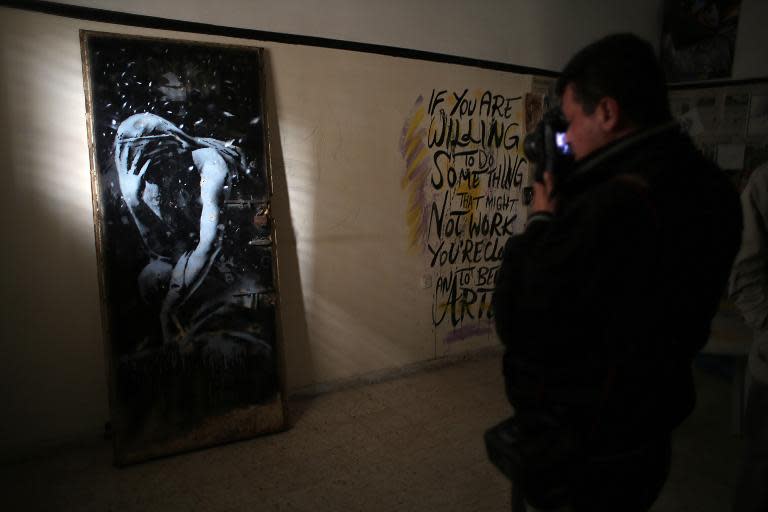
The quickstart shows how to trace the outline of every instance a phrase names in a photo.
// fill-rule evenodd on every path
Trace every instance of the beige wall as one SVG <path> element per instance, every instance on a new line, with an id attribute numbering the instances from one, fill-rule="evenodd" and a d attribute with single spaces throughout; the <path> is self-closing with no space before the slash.
<path id="1" fill-rule="evenodd" d="M 0 121 L 6 130 L 0 141 L 4 186 L 0 188 L 2 258 L 0 370 L 1 421 L 0 446 L 4 449 L 72 437 L 86 432 L 97 433 L 106 418 L 105 374 L 99 315 L 87 142 L 84 133 L 75 127 L 85 122 L 81 67 L 75 56 L 79 45 L 74 28 L 63 20 L 27 14 L 3 8 L 0 14 Z"/>
<path id="2" fill-rule="evenodd" d="M 400 136 L 419 95 L 428 95 L 434 87 L 460 91 L 468 87 L 476 94 L 486 89 L 516 97 L 530 89 L 530 76 L 354 52 L 116 27 L 0 7 L 0 121 L 7 131 L 0 143 L 7 181 L 0 191 L 2 218 L 2 352 L 0 356 L 0 416 L 0 453 L 20 451 L 98 434 L 108 416 L 106 376 L 94 242 L 85 105 L 78 31 L 82 28 L 264 46 L 267 50 L 268 99 L 273 106 L 274 197 L 288 390 L 400 367 L 452 353 L 463 352 L 498 343 L 489 332 L 444 344 L 445 331 L 432 328 L 433 287 L 422 285 L 424 276 L 434 277 L 421 246 L 410 247 L 405 213 L 409 194 L 400 182 L 407 166 L 400 152 Z M 520 102 L 513 119 L 520 122 Z"/>
<path id="3" fill-rule="evenodd" d="M 768 19 L 768 3 L 764 0 L 742 0 L 732 74 L 733 79 L 741 79 L 768 76 L 768 60 L 766 56 L 766 48 L 768 48 L 768 33 L 765 29 L 765 24 Z"/>
<path id="4" fill-rule="evenodd" d="M 204 0 L 58 0 L 63 3 L 144 15 L 229 26 L 330 38 L 428 51 L 546 69 L 560 69 L 575 50 L 608 33 L 624 31 L 633 32 L 657 44 L 660 38 L 660 0 L 363 0 L 220 0 L 216 2 Z"/>
<path id="5" fill-rule="evenodd" d="M 322 10 L 314 0 L 221 0 L 214 5 L 206 0 L 170 0 L 159 2 L 152 0 L 59 0 L 63 3 L 168 18 L 246 28 L 332 38 L 410 48 L 553 70 L 561 69 L 573 51 L 605 34 L 623 31 L 634 32 L 659 47 L 663 0 L 638 1 L 632 0 L 607 1 L 603 0 L 423 0 L 416 2 L 409 0 L 324 0 Z M 738 79 L 768 76 L 768 63 L 764 50 L 768 45 L 768 33 L 763 28 L 768 15 L 768 3 L 764 0 L 742 0 L 732 77 Z"/>

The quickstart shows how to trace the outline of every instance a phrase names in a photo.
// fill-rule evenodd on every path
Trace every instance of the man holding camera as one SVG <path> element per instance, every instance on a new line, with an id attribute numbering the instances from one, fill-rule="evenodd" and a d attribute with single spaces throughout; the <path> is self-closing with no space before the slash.
<path id="1" fill-rule="evenodd" d="M 639 512 L 649 510 L 667 478 L 670 458 L 670 432 L 693 410 L 695 398 L 691 369 L 692 358 L 705 342 L 740 241 L 741 217 L 739 199 L 731 183 L 715 165 L 703 157 L 671 118 L 664 76 L 651 45 L 631 34 L 604 37 L 577 53 L 566 66 L 558 82 L 565 134 L 574 161 L 569 164 L 554 143 L 545 140 L 538 162 L 540 180 L 535 183 L 533 206 L 526 230 L 508 240 L 493 302 L 497 331 L 505 346 L 504 371 L 507 395 L 516 414 L 495 430 L 503 450 L 504 470 L 529 506 L 547 510 Z M 554 134 L 558 128 L 550 126 L 541 133 Z"/>

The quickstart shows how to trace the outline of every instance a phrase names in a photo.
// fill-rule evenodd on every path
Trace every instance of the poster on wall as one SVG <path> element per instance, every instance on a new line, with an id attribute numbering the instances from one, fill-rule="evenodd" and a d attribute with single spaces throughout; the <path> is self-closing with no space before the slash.
<path id="1" fill-rule="evenodd" d="M 752 96 L 750 107 L 748 135 L 762 137 L 768 135 L 768 95 L 762 94 L 764 95 L 756 95 Z"/>
<path id="2" fill-rule="evenodd" d="M 730 77 L 733 60 L 741 0 L 664 0 L 664 18 L 662 30 L 661 59 L 668 81 L 672 82 L 701 80 Z"/>
<path id="3" fill-rule="evenodd" d="M 270 210 L 271 186 L 262 49 L 208 44 L 82 31 L 81 40 L 91 154 L 91 170 L 97 250 L 110 389 L 110 407 L 115 463 L 121 465 L 284 429 L 284 415 L 280 348 L 278 343 L 276 259 Z"/>

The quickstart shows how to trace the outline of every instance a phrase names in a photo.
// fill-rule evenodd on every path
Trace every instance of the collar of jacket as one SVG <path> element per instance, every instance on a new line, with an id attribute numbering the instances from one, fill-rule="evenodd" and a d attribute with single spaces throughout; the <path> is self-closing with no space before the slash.
<path id="1" fill-rule="evenodd" d="M 635 132 L 612 143 L 600 149 L 576 164 L 576 166 L 568 176 L 565 181 L 578 181 L 583 177 L 594 174 L 598 169 L 602 169 L 604 164 L 618 157 L 625 156 L 626 153 L 642 146 L 649 141 L 661 136 L 666 137 L 672 133 L 679 133 L 681 129 L 677 121 L 673 120 L 662 124 Z"/>

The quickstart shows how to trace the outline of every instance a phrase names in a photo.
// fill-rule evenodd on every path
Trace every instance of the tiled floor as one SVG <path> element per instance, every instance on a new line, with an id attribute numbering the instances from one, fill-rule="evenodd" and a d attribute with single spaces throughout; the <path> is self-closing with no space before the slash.
<path id="1" fill-rule="evenodd" d="M 45 457 L 0 468 L 0 500 L 13 506 L 2 510 L 152 511 L 187 510 L 244 511 L 505 511 L 509 509 L 509 485 L 486 460 L 482 438 L 483 430 L 510 414 L 503 395 L 499 358 L 489 356 L 389 381 L 340 391 L 290 403 L 295 427 L 287 432 L 121 469 L 112 468 L 108 442 L 64 449 Z M 699 371 L 696 376 L 702 394 L 697 412 L 678 430 L 671 479 L 653 512 L 728 511 L 728 495 L 740 442 L 729 434 L 729 386 L 725 379 Z"/>

